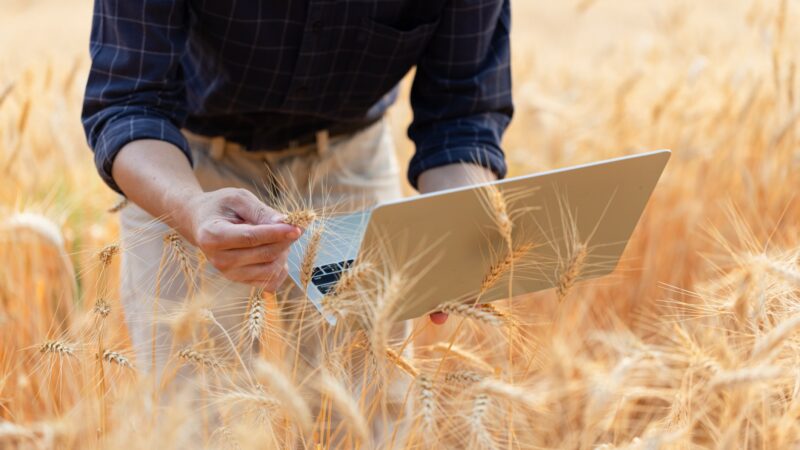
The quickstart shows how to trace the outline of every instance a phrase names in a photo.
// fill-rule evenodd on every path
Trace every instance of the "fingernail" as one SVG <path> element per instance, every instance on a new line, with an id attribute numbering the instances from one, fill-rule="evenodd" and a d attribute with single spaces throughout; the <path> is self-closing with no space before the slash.
<path id="1" fill-rule="evenodd" d="M 285 234 L 288 239 L 295 239 L 299 237 L 300 235 L 300 230 L 296 229 L 295 229 L 291 231 Z"/>
<path id="2" fill-rule="evenodd" d="M 275 223 L 284 223 L 287 218 L 286 215 L 282 214 L 278 214 L 272 217 L 272 222 Z"/>

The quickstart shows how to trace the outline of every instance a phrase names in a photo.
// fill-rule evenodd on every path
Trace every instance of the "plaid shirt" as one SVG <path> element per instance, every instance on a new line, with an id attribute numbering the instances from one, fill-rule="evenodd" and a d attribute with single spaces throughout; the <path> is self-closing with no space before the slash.
<path id="1" fill-rule="evenodd" d="M 503 177 L 506 169 L 500 141 L 512 115 L 509 36 L 510 22 L 509 0 L 233 0 L 95 0 L 90 50 L 92 61 L 81 118 L 101 176 L 114 189 L 119 191 L 111 176 L 112 161 L 126 143 L 140 139 L 159 139 L 176 145 L 192 161 L 181 127 L 201 135 L 222 136 L 251 150 L 276 150 L 323 129 L 364 127 L 380 118 L 397 97 L 397 84 L 413 66 L 418 66 L 410 98 L 415 116 L 408 133 L 418 148 L 408 170 L 409 181 L 414 185 L 423 170 L 455 162 L 479 162 Z"/>

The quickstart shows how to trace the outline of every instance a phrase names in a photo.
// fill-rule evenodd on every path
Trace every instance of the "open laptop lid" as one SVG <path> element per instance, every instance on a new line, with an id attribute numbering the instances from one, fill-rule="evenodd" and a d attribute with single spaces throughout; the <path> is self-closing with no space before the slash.
<path id="1" fill-rule="evenodd" d="M 513 243 L 517 247 L 527 244 L 534 246 L 515 266 L 511 294 L 515 296 L 554 287 L 558 281 L 571 252 L 573 241 L 585 244 L 588 251 L 577 279 L 594 278 L 611 273 L 615 268 L 658 180 L 671 154 L 668 150 L 657 151 L 504 180 L 492 183 L 502 193 L 513 221 Z M 505 258 L 507 245 L 498 229 L 487 198 L 486 185 L 437 192 L 379 205 L 373 210 L 358 255 L 373 254 L 385 273 L 401 274 L 405 278 L 403 295 L 393 316 L 397 320 L 417 317 L 433 310 L 443 302 L 474 299 L 482 290 L 481 286 L 493 265 Z M 509 297 L 508 274 L 481 295 L 481 301 L 486 302 Z"/>

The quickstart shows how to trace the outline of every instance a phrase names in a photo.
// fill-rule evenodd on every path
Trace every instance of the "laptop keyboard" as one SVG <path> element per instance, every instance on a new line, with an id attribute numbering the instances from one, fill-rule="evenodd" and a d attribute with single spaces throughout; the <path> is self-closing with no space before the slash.
<path id="1" fill-rule="evenodd" d="M 353 259 L 315 267 L 312 273 L 311 281 L 323 295 L 327 295 L 334 287 L 340 278 L 342 273 L 352 265 Z"/>

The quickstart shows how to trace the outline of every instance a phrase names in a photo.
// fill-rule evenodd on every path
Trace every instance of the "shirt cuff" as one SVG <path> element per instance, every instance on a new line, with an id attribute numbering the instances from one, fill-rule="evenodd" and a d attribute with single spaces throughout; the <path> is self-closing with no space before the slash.
<path id="1" fill-rule="evenodd" d="M 486 168 L 490 170 L 500 179 L 505 178 L 507 171 L 507 167 L 503 152 L 497 147 L 482 145 L 462 146 L 453 147 L 430 153 L 424 156 L 416 155 L 412 160 L 408 172 L 408 180 L 412 186 L 416 189 L 419 176 L 425 171 L 437 167 L 458 163 L 469 163 L 478 165 Z"/>
<path id="2" fill-rule="evenodd" d="M 168 120 L 155 117 L 129 116 L 111 121 L 105 126 L 94 147 L 95 165 L 103 181 L 113 190 L 123 195 L 123 193 L 112 177 L 112 165 L 117 155 L 124 146 L 133 141 L 147 139 L 159 140 L 173 144 L 181 150 L 188 159 L 190 164 L 193 164 L 191 152 L 187 142 L 181 131 Z"/>

